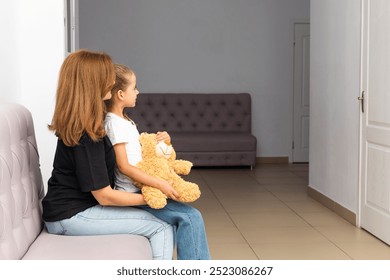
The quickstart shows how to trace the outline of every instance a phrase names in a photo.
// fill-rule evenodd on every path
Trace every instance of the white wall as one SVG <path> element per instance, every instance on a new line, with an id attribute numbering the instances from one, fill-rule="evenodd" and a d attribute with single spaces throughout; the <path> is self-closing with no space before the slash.
<path id="1" fill-rule="evenodd" d="M 19 18 L 18 11 L 19 2 L 15 1 L 8 1 L 2 4 L 2 14 L 0 17 L 0 26 L 2 26 L 0 46 L 0 101 L 9 99 L 18 100 L 20 99 L 20 82 L 19 71 L 18 71 L 20 62 L 19 51 L 20 46 L 18 38 L 19 21 L 17 19 Z"/>
<path id="2" fill-rule="evenodd" d="M 359 95 L 360 83 L 360 1 L 352 0 L 311 0 L 311 77 L 310 88 L 311 92 L 310 115 L 310 158 L 309 185 L 321 193 L 353 212 L 357 214 L 358 206 L 358 188 L 359 122 L 359 103 L 357 99 Z"/>
<path id="3" fill-rule="evenodd" d="M 1 82 L 0 87 L 2 100 L 20 103 L 24 105 L 32 112 L 40 156 L 41 167 L 45 186 L 50 175 L 56 143 L 56 137 L 48 131 L 47 125 L 51 120 L 54 107 L 58 73 L 64 57 L 64 1 L 42 0 L 33 1 L 27 0 L 15 0 L 13 1 L 3 1 L 1 10 L 3 11 L 0 21 L 2 28 L 2 39 L 0 47 L 1 60 L 0 69 Z"/>
<path id="4" fill-rule="evenodd" d="M 114 6 L 110 1 L 100 0 L 84 0 L 80 3 L 80 47 L 106 51 L 117 61 L 131 66 L 137 72 L 137 82 L 141 92 L 217 92 L 250 92 L 253 100 L 253 132 L 258 140 L 258 156 L 291 156 L 292 131 L 293 61 L 293 20 L 308 20 L 310 15 L 309 0 L 120 0 L 116 0 Z"/>

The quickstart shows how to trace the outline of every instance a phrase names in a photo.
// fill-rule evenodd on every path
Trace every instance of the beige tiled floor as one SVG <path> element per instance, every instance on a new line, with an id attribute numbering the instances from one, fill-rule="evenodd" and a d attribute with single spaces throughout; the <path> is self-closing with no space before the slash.
<path id="1" fill-rule="evenodd" d="M 306 193 L 306 189 L 308 178 L 308 165 L 277 164 L 279 165 L 263 164 L 258 166 L 252 171 L 247 168 L 235 168 L 217 169 L 195 168 L 186 179 L 198 183 L 202 191 L 202 198 L 192 204 L 201 211 L 204 217 L 211 253 L 213 259 L 235 259 L 248 260 L 259 259 L 332 260 L 355 259 L 390 259 L 390 247 L 365 231 L 355 227 L 333 212 L 309 197 Z"/>

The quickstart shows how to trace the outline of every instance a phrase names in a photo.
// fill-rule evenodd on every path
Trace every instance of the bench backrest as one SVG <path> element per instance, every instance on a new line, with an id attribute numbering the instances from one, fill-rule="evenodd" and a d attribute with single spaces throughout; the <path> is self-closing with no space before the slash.
<path id="1" fill-rule="evenodd" d="M 135 108 L 127 108 L 125 112 L 137 125 L 140 132 L 153 132 L 165 130 L 169 132 L 251 132 L 251 96 L 247 93 L 229 93 L 213 94 L 201 93 L 197 94 L 187 93 L 166 93 L 162 94 L 152 93 L 142 93 L 138 95 Z"/>
<path id="2" fill-rule="evenodd" d="M 0 104 L 0 259 L 19 259 L 23 257 L 30 245 L 36 238 L 41 231 L 43 226 L 41 215 L 41 200 L 44 194 L 44 189 L 40 170 L 38 154 L 33 123 L 31 113 L 24 107 L 19 104 Z"/>

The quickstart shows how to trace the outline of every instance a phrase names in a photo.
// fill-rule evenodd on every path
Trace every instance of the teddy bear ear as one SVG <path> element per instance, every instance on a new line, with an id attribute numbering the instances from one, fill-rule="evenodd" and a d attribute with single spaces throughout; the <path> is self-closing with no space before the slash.
<path id="1" fill-rule="evenodd" d="M 146 134 L 145 133 L 141 133 L 139 137 L 139 141 L 142 141 L 146 136 Z"/>

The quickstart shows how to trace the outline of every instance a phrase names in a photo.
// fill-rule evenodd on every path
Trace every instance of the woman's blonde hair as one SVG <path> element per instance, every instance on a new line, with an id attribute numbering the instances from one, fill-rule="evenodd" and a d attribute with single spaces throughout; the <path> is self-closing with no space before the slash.
<path id="1" fill-rule="evenodd" d="M 115 74 L 115 83 L 112 88 L 112 93 L 113 97 L 119 90 L 125 91 L 130 84 L 130 76 L 135 75 L 134 71 L 125 65 L 121 64 L 114 64 Z M 110 110 L 114 98 L 105 101 L 108 110 L 109 108 Z"/>
<path id="2" fill-rule="evenodd" d="M 114 66 L 111 57 L 105 53 L 101 53 L 84 50 L 79 50 L 69 55 L 63 62 L 60 72 L 57 90 L 55 110 L 51 124 L 47 126 L 68 146 L 74 146 L 78 144 L 81 137 L 86 132 L 93 141 L 97 141 L 106 135 L 103 123 L 104 119 L 105 107 L 103 100 L 107 93 L 111 91 L 115 78 Z"/>

